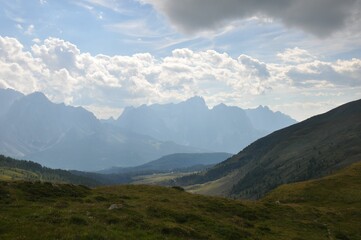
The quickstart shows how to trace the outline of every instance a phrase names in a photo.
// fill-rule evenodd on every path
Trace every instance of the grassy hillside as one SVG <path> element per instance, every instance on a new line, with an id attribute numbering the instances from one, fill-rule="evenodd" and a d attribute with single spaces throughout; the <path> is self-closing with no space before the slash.
<path id="1" fill-rule="evenodd" d="M 165 178 L 162 176 L 165 174 L 152 174 L 158 171 L 151 171 L 127 172 L 115 174 L 104 174 L 89 172 L 69 171 L 58 169 L 53 169 L 41 166 L 40 164 L 30 161 L 18 160 L 0 155 L 0 180 L 7 181 L 23 180 L 26 181 L 38 181 L 58 183 L 63 183 L 80 184 L 91 187 L 103 185 L 111 185 L 133 183 L 159 184 L 166 179 L 171 179 L 185 175 L 182 173 L 169 173 L 169 177 Z"/>
<path id="2" fill-rule="evenodd" d="M 81 184 L 90 186 L 94 186 L 99 185 L 100 182 L 92 178 L 82 176 L 78 176 L 73 174 L 68 171 L 57 169 L 52 169 L 40 166 L 40 164 L 29 161 L 20 160 L 16 160 L 11 158 L 0 155 L 0 180 L 15 180 L 38 181 L 54 182 L 59 183 L 59 182 L 66 183 Z"/>
<path id="3" fill-rule="evenodd" d="M 346 205 L 350 209 L 355 208 L 361 210 L 361 196 L 360 192 L 361 180 L 361 162 L 358 162 L 332 175 L 319 179 L 284 185 L 279 187 L 263 198 L 264 201 L 270 201 L 277 200 L 283 203 L 292 204 L 294 203 L 306 205 L 322 207 L 327 206 L 337 207 Z"/>
<path id="4" fill-rule="evenodd" d="M 281 186 L 268 194 L 261 202 L 272 202 L 276 201 L 283 205 L 291 206 L 295 208 L 310 209 L 319 211 L 320 215 L 315 221 L 322 222 L 327 226 L 330 235 L 330 239 L 361 239 L 360 223 L 361 215 L 361 162 L 352 165 L 332 175 L 319 179 L 285 185 Z"/>
<path id="5" fill-rule="evenodd" d="M 361 219 L 361 164 L 357 164 L 335 175 L 314 181 L 282 186 L 271 193 L 261 201 L 251 202 L 190 194 L 179 188 L 167 188 L 155 186 L 138 185 L 107 187 L 92 189 L 81 186 L 35 182 L 0 182 L 0 239 L 233 239 L 254 239 L 295 240 L 330 239 L 351 240 L 361 239 L 361 230 L 359 226 Z"/>
<path id="6" fill-rule="evenodd" d="M 175 184 L 184 186 L 191 185 L 190 189 L 194 192 L 213 195 L 219 195 L 243 198 L 259 198 L 271 190 L 282 184 L 307 180 L 322 177 L 360 160 L 361 156 L 361 99 L 344 105 L 325 113 L 273 133 L 253 143 L 238 154 L 203 173 L 184 177 L 177 180 Z"/>

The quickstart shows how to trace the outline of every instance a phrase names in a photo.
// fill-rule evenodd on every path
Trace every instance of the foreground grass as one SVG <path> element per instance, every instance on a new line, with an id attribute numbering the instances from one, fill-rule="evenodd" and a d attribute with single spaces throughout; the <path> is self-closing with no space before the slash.
<path id="1" fill-rule="evenodd" d="M 296 240 L 307 239 L 361 239 L 361 229 L 359 228 L 361 220 L 361 164 L 357 164 L 333 176 L 315 181 L 283 186 L 273 192 L 261 201 L 256 202 L 242 201 L 196 195 L 185 192 L 181 189 L 139 185 L 120 186 L 91 189 L 81 186 L 35 182 L 16 182 L 6 181 L 0 182 L 0 239 L 233 239 L 291 239 Z M 113 210 L 108 209 L 113 203 Z"/>

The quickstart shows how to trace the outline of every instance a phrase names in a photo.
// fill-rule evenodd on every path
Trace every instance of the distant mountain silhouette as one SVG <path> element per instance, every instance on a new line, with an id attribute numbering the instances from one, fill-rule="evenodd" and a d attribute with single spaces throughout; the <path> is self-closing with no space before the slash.
<path id="1" fill-rule="evenodd" d="M 272 189 L 282 184 L 307 180 L 327 175 L 342 167 L 361 160 L 361 99 L 341 106 L 321 115 L 316 116 L 299 123 L 275 132 L 254 142 L 238 154 L 227 160 L 202 173 L 177 179 L 175 184 L 182 185 L 194 185 L 189 189 L 198 193 L 246 198 L 259 198 Z"/>
<path id="2" fill-rule="evenodd" d="M 2 152 L 17 157 L 22 157 L 35 152 L 44 151 L 59 143 L 65 136 L 70 129 L 77 129 L 78 133 L 84 136 L 93 134 L 99 130 L 100 126 L 99 122 L 93 114 L 80 107 L 77 108 L 63 105 L 65 104 L 55 104 L 49 101 L 44 94 L 37 92 L 23 97 L 14 102 L 3 119 L 1 128 Z"/>
<path id="3" fill-rule="evenodd" d="M 2 90 L 0 98 L 10 105 L 1 117 L 0 134 L 0 153 L 11 156 L 35 161 L 49 167 L 82 170 L 98 170 L 115 166 L 132 166 L 139 165 L 168 154 L 180 152 L 198 152 L 202 150 L 193 147 L 183 146 L 170 142 L 163 142 L 141 134 L 129 132 L 108 124 L 103 124 L 91 113 L 80 107 L 73 107 L 62 104 L 55 104 L 48 100 L 44 94 L 37 92 L 26 96 L 9 90 Z"/>
<path id="4" fill-rule="evenodd" d="M 215 164 L 225 160 L 233 155 L 232 154 L 226 153 L 174 153 L 176 154 L 171 154 L 141 165 L 140 166 L 125 168 L 112 168 L 100 171 L 98 173 L 108 174 L 131 173 L 153 172 L 154 173 L 176 171 L 194 171 L 193 168 L 198 170 Z"/>
<path id="5" fill-rule="evenodd" d="M 137 108 L 132 107 L 126 108 L 122 115 L 118 118 L 116 124 L 120 127 L 127 130 L 144 134 L 163 141 L 172 141 L 180 144 L 214 151 L 235 153 L 255 140 L 271 132 L 290 125 L 296 123 L 296 121 L 285 115 L 278 112 L 274 113 L 266 107 L 249 110 L 244 110 L 240 108 L 228 106 L 220 104 L 211 109 L 208 108 L 203 98 L 199 97 L 194 97 L 177 104 L 156 104 L 148 106 L 144 105 Z"/>
<path id="6" fill-rule="evenodd" d="M 271 110 L 266 106 L 260 106 L 254 109 L 245 109 L 245 112 L 247 116 L 250 120 L 253 126 L 258 130 L 264 131 L 268 133 L 270 133 L 274 131 L 296 123 L 296 121 L 295 121 L 286 115 L 280 112 L 274 112 Z"/>
<path id="7" fill-rule="evenodd" d="M 243 110 L 237 107 L 231 107 L 221 104 L 209 110 L 202 97 L 194 97 L 184 102 L 164 105 L 156 104 L 149 106 L 144 105 L 138 108 L 128 107 L 118 120 L 100 121 L 90 112 L 81 107 L 75 107 L 52 103 L 43 93 L 37 92 L 25 96 L 13 90 L 0 89 L 0 98 L 2 105 L 0 116 L 0 153 L 8 156 L 36 161 L 48 167 L 57 168 L 94 171 L 115 166 L 122 167 L 127 167 L 140 165 L 169 154 L 178 153 L 213 152 L 235 152 L 247 145 L 252 141 L 283 124 L 291 124 L 296 122 L 288 117 L 279 113 L 274 113 L 268 109 L 254 110 Z M 279 118 L 279 125 L 269 124 L 257 118 L 257 114 L 263 118 L 274 119 Z M 253 122 L 261 129 L 255 128 Z"/>

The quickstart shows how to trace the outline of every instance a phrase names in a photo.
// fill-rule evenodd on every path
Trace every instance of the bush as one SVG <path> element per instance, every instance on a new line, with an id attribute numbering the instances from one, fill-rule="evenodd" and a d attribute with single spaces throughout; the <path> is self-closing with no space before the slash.
<path id="1" fill-rule="evenodd" d="M 80 225 L 86 225 L 88 224 L 86 220 L 84 218 L 77 216 L 72 216 L 69 221 L 70 221 L 71 224 Z"/>
<path id="2" fill-rule="evenodd" d="M 180 191 L 185 191 L 184 188 L 183 188 L 179 186 L 172 186 L 172 188 Z"/>

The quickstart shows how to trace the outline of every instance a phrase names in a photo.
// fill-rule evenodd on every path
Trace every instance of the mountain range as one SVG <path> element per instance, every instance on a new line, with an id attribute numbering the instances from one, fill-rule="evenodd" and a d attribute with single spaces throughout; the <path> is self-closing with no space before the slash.
<path id="1" fill-rule="evenodd" d="M 297 182 L 322 177 L 350 164 L 361 160 L 361 99 L 341 106 L 321 115 L 315 116 L 299 123 L 277 131 L 254 142 L 236 155 L 204 172 L 176 179 L 175 185 L 188 186 L 189 190 L 194 192 L 213 195 L 219 195 L 240 198 L 260 198 L 268 192 L 278 186 L 286 183 Z"/>
<path id="2" fill-rule="evenodd" d="M 224 104 L 220 104 L 209 109 L 203 98 L 197 96 L 177 104 L 165 104 L 143 105 L 137 108 L 131 107 L 126 108 L 123 113 L 115 122 L 116 125 L 127 130 L 147 135 L 163 141 L 172 141 L 182 145 L 190 146 L 220 152 L 224 152 L 237 153 L 246 146 L 255 140 L 272 132 L 279 129 L 296 123 L 296 121 L 286 115 L 279 112 L 273 112 L 267 107 L 259 107 L 255 109 L 250 109 L 244 110 L 238 107 L 228 106 Z"/>
<path id="3" fill-rule="evenodd" d="M 11 90 L 1 90 L 0 95 L 6 99 L 7 112 L 3 113 L 0 119 L 0 152 L 5 155 L 23 159 L 32 160 L 48 167 L 67 169 L 86 170 L 90 171 L 103 169 L 113 166 L 132 166 L 142 164 L 168 154 L 179 152 L 199 152 L 202 150 L 191 147 L 184 146 L 171 142 L 165 142 L 157 140 L 151 137 L 123 130 L 115 126 L 110 126 L 102 123 L 90 112 L 80 107 L 67 106 L 63 104 L 55 104 L 48 100 L 44 94 L 38 92 L 27 95 L 16 94 Z"/>
<path id="4" fill-rule="evenodd" d="M 43 93 L 37 92 L 27 95 L 8 89 L 0 89 L 1 110 L 0 115 L 0 153 L 8 156 L 30 160 L 37 162 L 48 167 L 79 170 L 94 171 L 114 166 L 127 167 L 140 165 L 169 154 L 178 153 L 223 152 L 237 152 L 257 138 L 282 126 L 286 126 L 295 122 L 289 117 L 278 112 L 274 113 L 266 107 L 262 107 L 252 110 L 244 110 L 237 107 L 231 107 L 221 104 L 209 110 L 202 97 L 195 97 L 177 104 L 156 104 L 148 106 L 144 105 L 138 108 L 128 107 L 116 121 L 100 121 L 90 112 L 81 107 L 68 106 L 62 103 L 56 104 L 50 101 Z M 276 124 L 267 124 L 266 119 L 278 119 Z"/>

